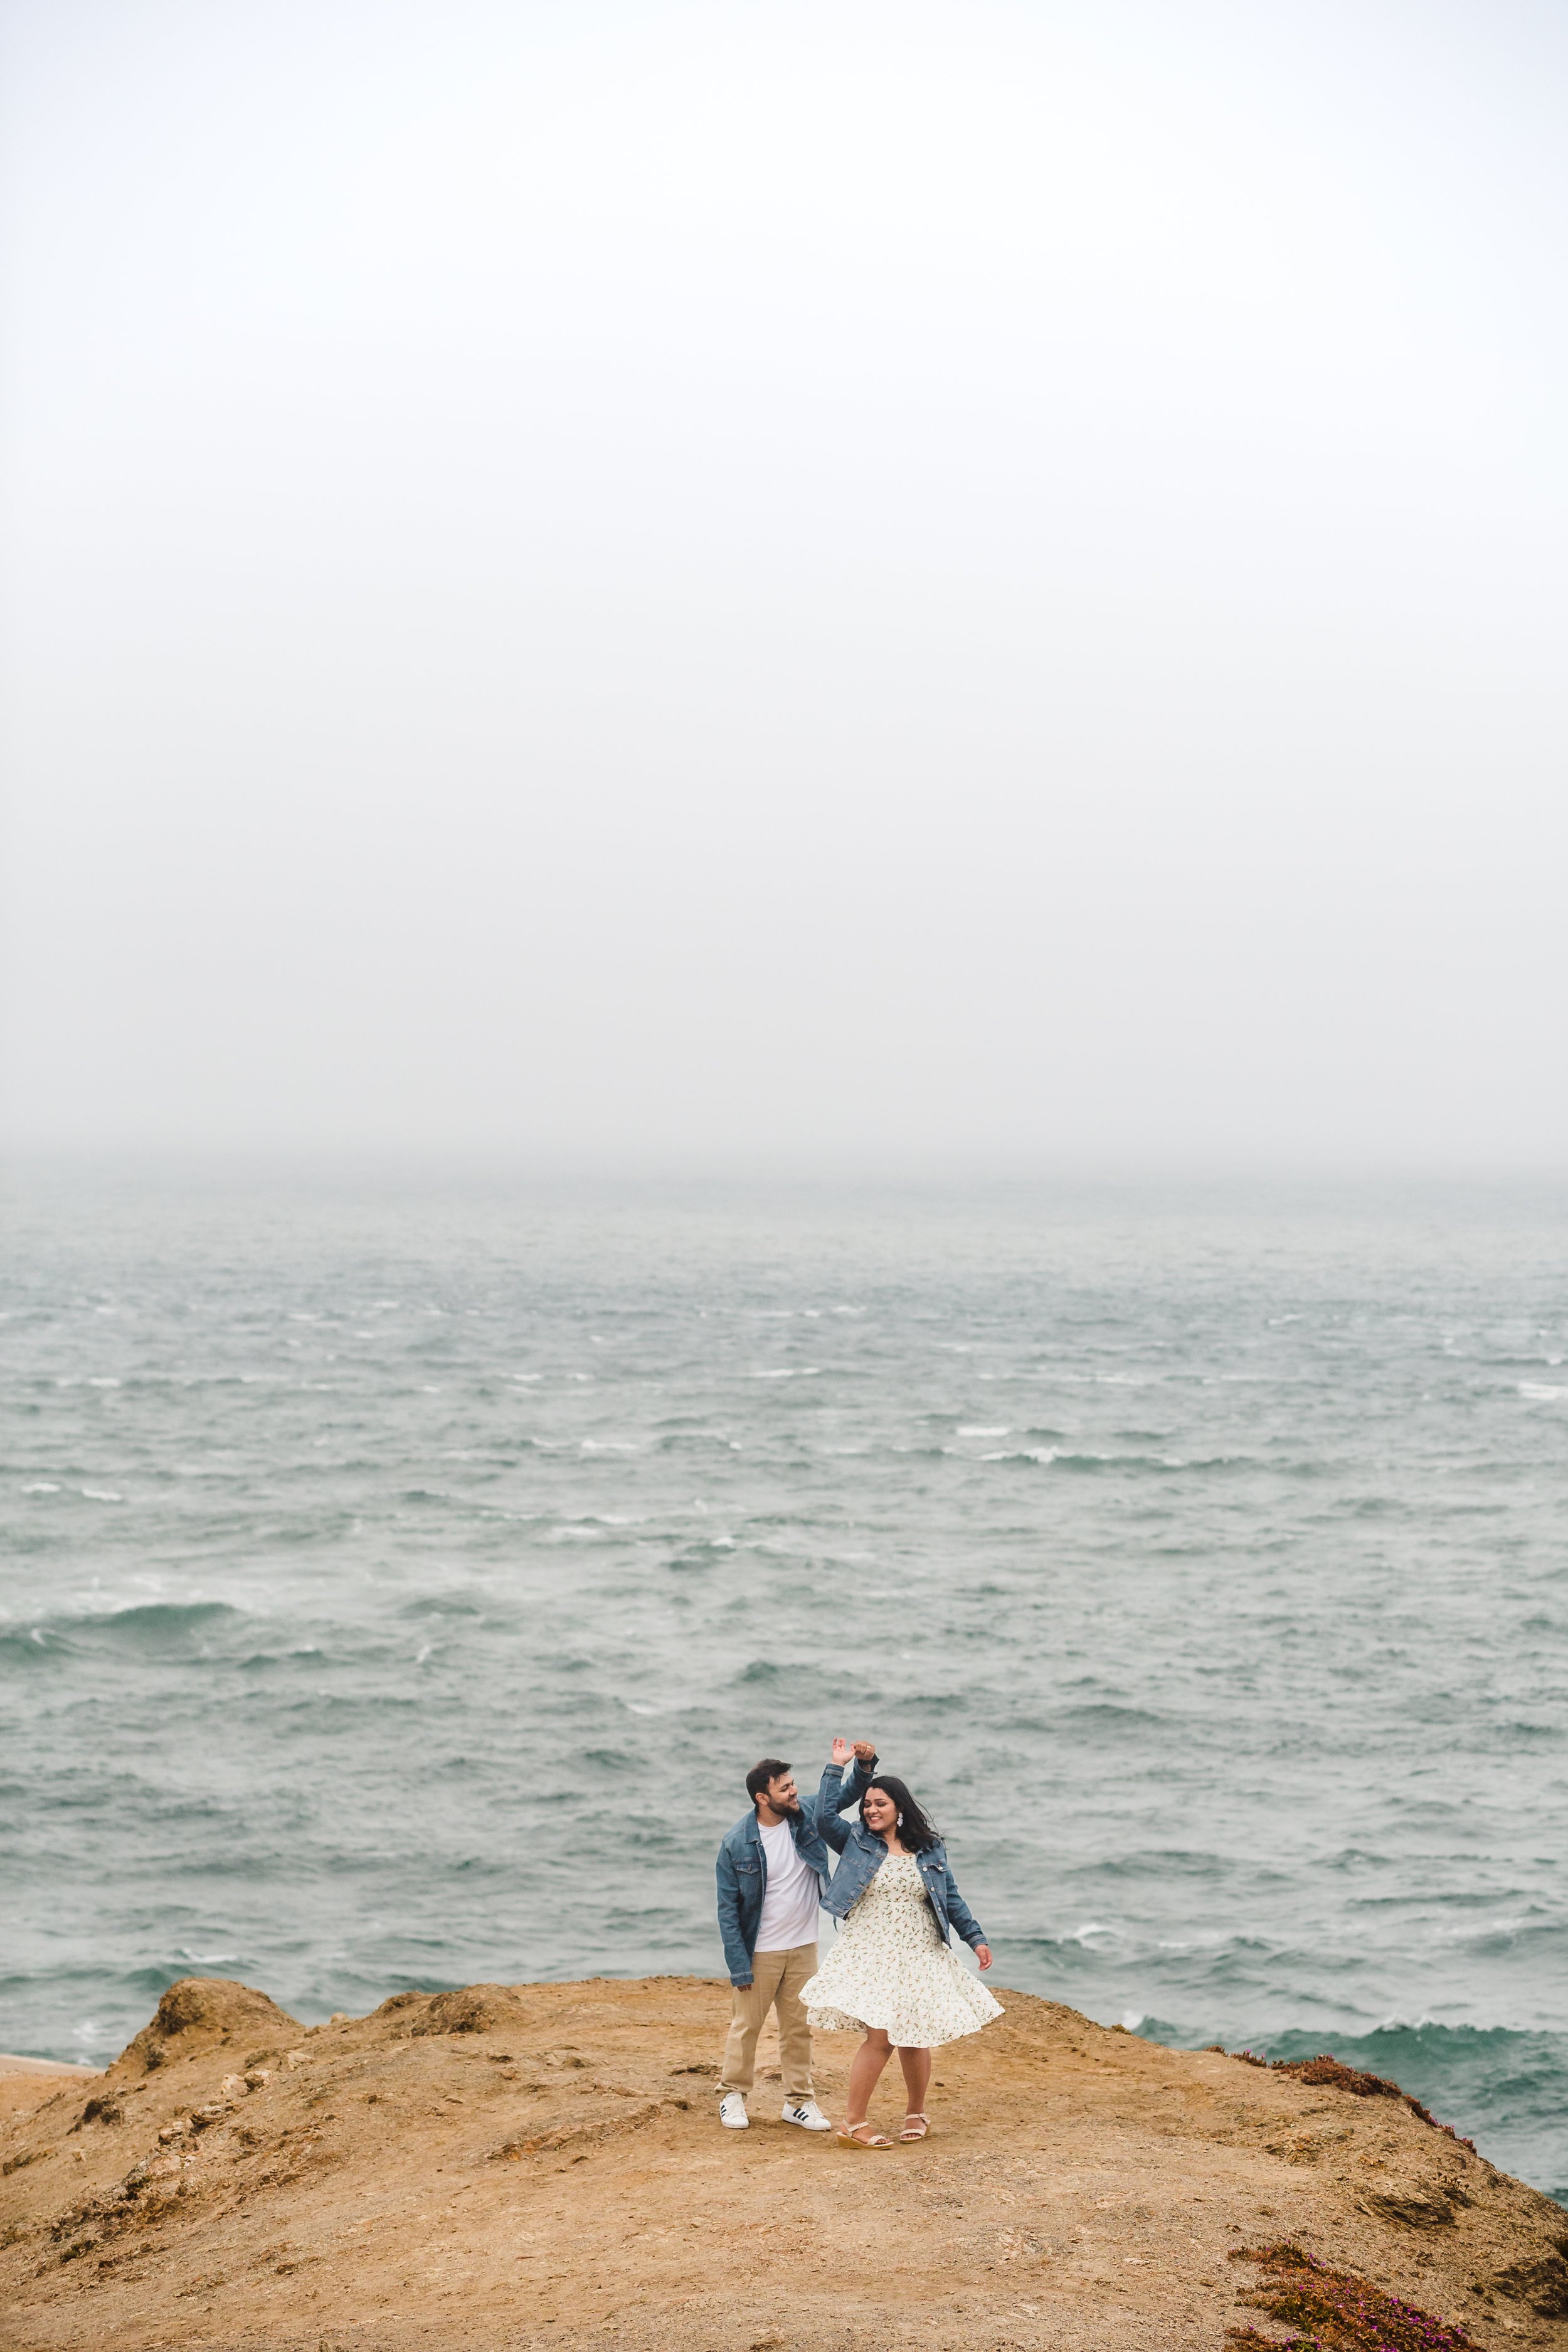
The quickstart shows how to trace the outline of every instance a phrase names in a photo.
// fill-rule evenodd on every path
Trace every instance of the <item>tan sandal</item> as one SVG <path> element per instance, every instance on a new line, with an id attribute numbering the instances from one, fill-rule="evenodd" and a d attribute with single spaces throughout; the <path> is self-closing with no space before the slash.
<path id="1" fill-rule="evenodd" d="M 918 2142 L 929 2136 L 930 2128 L 929 2118 L 922 2113 L 912 2113 L 906 2116 L 903 2127 L 898 2137 L 901 2142 Z M 911 2125 L 919 2125 L 919 2129 L 910 2129 Z"/>
<path id="2" fill-rule="evenodd" d="M 894 2144 L 891 2139 L 875 2131 L 868 2121 L 851 2126 L 847 2124 L 835 2130 L 836 2144 L 858 2149 L 890 2149 Z M 869 2133 L 871 2137 L 864 2138 L 858 2137 L 862 2133 Z"/>

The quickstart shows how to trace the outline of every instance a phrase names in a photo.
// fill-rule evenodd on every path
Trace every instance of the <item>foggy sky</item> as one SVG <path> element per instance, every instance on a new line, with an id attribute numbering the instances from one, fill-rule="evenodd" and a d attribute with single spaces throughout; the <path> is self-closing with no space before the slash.
<path id="1" fill-rule="evenodd" d="M 8 1129 L 23 1146 L 488 1150 L 605 1162 L 1543 1166 L 1568 1162 L 1564 607 L 1568 31 L 1560 9 L 1512 0 L 11 0 L 5 23 L 5 1050 Z"/>

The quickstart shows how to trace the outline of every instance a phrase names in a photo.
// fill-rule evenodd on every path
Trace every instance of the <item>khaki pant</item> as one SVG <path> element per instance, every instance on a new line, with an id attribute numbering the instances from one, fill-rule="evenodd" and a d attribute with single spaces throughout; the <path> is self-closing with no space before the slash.
<path id="1" fill-rule="evenodd" d="M 753 1954 L 753 1981 L 750 1989 L 732 1988 L 732 2017 L 727 2039 L 720 2094 L 752 2092 L 757 2037 L 771 2009 L 776 2005 L 783 2087 L 786 2100 L 795 2104 L 813 2097 L 810 2032 L 799 1990 L 818 1969 L 818 1945 L 814 1941 L 791 1949 Z"/>

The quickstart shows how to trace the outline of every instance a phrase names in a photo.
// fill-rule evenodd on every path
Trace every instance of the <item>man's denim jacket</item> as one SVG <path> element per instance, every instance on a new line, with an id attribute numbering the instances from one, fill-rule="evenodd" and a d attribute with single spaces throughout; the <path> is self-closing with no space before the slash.
<path id="1" fill-rule="evenodd" d="M 838 1768 L 830 1766 L 825 1774 L 816 1809 L 822 1834 L 843 1857 L 823 1898 L 823 1906 L 837 1920 L 842 1920 L 866 1890 L 889 1853 L 886 1842 L 858 1822 L 848 1825 L 837 1818 L 847 1799 L 835 1797 Z M 974 1949 L 985 1943 L 985 1936 L 959 1892 L 947 1861 L 944 1845 L 941 1842 L 915 1856 L 945 1945 L 952 1928 Z"/>
<path id="2" fill-rule="evenodd" d="M 752 1980 L 754 1954 L 766 1884 L 766 1861 L 754 1806 L 723 1838 L 717 1859 L 717 1906 L 726 1966 L 733 1985 L 747 1987 Z M 822 1809 L 830 1803 L 834 1843 L 842 1851 L 843 1834 L 836 1812 L 858 1801 L 875 1772 L 875 1759 L 868 1769 L 856 1757 L 845 1780 L 838 1767 L 830 1765 L 825 1771 L 816 1802 L 803 1802 L 799 1818 L 791 1818 L 791 1831 L 800 1857 L 817 1874 L 823 1903 L 828 1899 L 830 1862 Z"/>

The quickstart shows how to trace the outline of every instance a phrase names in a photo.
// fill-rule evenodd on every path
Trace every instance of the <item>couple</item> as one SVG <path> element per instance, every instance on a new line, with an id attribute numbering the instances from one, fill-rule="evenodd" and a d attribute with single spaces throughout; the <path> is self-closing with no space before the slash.
<path id="1" fill-rule="evenodd" d="M 766 1758 L 745 1776 L 752 1808 L 722 1840 L 717 1864 L 719 1920 L 734 1997 L 720 2090 L 720 2121 L 730 2129 L 746 2129 L 757 2038 L 769 2009 L 776 2005 L 784 2093 L 783 2120 L 816 2132 L 833 2128 L 812 2095 L 811 2032 L 863 2031 L 865 2037 L 851 2063 L 845 2124 L 835 2136 L 842 2146 L 887 2149 L 894 2145 L 867 2120 L 871 2095 L 896 2046 L 908 2094 L 900 2141 L 921 2140 L 930 2131 L 925 2107 L 932 2047 L 977 2031 L 1003 2012 L 999 2004 L 965 1970 L 948 1940 L 952 1928 L 974 1948 L 982 1969 L 990 1968 L 992 1954 L 948 1867 L 943 1843 L 902 1780 L 879 1772 L 874 1747 L 837 1738 L 814 1805 L 803 1806 L 787 1763 Z M 842 1929 L 822 1965 L 816 1946 L 819 1903 Z M 838 1816 L 858 1801 L 859 1824 L 847 1826 Z M 843 1857 L 830 1880 L 828 1847 Z"/>

